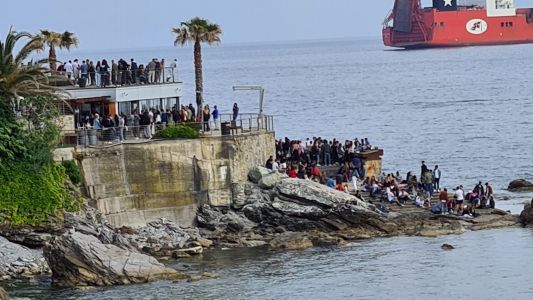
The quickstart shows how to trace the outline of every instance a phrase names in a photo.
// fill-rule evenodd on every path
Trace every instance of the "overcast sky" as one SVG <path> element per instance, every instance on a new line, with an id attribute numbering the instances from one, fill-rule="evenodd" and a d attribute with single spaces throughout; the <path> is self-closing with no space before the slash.
<path id="1" fill-rule="evenodd" d="M 174 38 L 170 31 L 172 27 L 178 26 L 180 22 L 199 15 L 221 25 L 224 33 L 223 43 L 236 43 L 365 37 L 380 37 L 382 20 L 392 7 L 394 0 L 187 0 L 92 0 L 88 1 L 72 0 L 2 0 L 2 16 L 0 20 L 0 36 L 4 36 L 11 24 L 18 31 L 35 32 L 44 28 L 56 31 L 68 30 L 76 33 L 81 42 L 80 49 L 114 49 L 171 46 Z M 533 4 L 528 0 L 517 0 L 518 4 Z M 423 0 L 423 5 L 430 5 L 432 0 Z"/>

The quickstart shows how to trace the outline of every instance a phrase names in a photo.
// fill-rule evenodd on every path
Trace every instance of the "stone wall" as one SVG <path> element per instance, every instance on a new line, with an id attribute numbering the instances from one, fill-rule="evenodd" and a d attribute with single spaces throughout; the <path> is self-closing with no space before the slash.
<path id="1" fill-rule="evenodd" d="M 197 206 L 206 203 L 217 206 L 230 206 L 234 193 L 242 193 L 240 183 L 246 182 L 249 168 L 258 165 L 263 165 L 270 155 L 274 155 L 274 133 L 259 133 L 250 135 L 206 138 L 194 140 L 169 140 L 146 143 L 117 145 L 106 148 L 78 150 L 85 182 L 86 191 L 94 206 L 103 212 L 114 226 L 140 226 L 162 217 L 172 220 L 183 226 L 193 225 Z"/>

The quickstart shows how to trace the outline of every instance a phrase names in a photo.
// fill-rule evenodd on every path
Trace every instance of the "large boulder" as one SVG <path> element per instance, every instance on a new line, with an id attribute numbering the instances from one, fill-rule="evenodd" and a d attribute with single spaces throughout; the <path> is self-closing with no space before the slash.
<path id="1" fill-rule="evenodd" d="M 365 209 L 375 210 L 374 206 L 367 203 L 347 193 L 341 192 L 318 183 L 307 180 L 287 178 L 289 179 L 283 179 L 276 187 L 279 193 L 285 197 L 308 204 L 315 205 L 324 208 L 331 208 L 339 204 L 350 203 Z"/>
<path id="2" fill-rule="evenodd" d="M 248 174 L 248 179 L 252 182 L 257 184 L 263 177 L 272 173 L 271 170 L 269 170 L 266 168 L 258 166 L 256 166 L 251 169 Z"/>
<path id="3" fill-rule="evenodd" d="M 120 285 L 138 283 L 142 283 L 159 280 L 179 280 L 188 279 L 188 276 L 166 267 L 150 256 L 118 247 L 111 244 L 103 244 L 96 236 L 83 234 L 79 232 L 71 232 L 55 238 L 51 243 L 44 248 L 44 254 L 52 271 L 52 280 L 54 285 L 60 287 L 97 286 Z"/>
<path id="4" fill-rule="evenodd" d="M 41 252 L 37 250 L 33 250 L 17 244 L 9 242 L 6 238 L 0 237 L 0 281 L 14 278 L 38 276 L 49 271 L 48 266 Z"/>
<path id="5" fill-rule="evenodd" d="M 533 183 L 523 179 L 518 179 L 511 182 L 508 187 L 508 190 L 512 192 L 529 192 L 533 191 Z"/>
<path id="6" fill-rule="evenodd" d="M 533 199 L 532 202 L 525 205 L 524 209 L 520 215 L 520 223 L 525 226 L 533 226 Z"/>
<path id="7" fill-rule="evenodd" d="M 264 176 L 262 176 L 258 183 L 259 187 L 262 189 L 272 189 L 284 179 L 289 177 L 285 173 L 274 172 Z"/>

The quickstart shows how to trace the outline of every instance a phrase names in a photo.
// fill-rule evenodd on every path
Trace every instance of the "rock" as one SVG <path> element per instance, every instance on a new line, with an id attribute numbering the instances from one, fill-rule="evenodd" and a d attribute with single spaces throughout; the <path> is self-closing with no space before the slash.
<path id="1" fill-rule="evenodd" d="M 180 249 L 178 250 L 174 250 L 172 253 L 172 257 L 177 258 L 179 258 L 193 256 L 199 255 L 203 253 L 203 248 L 200 246 L 196 246 L 196 247 Z"/>
<path id="2" fill-rule="evenodd" d="M 306 180 L 287 178 L 289 179 L 284 179 L 276 186 L 279 193 L 287 198 L 294 199 L 304 204 L 316 205 L 322 208 L 331 208 L 336 205 L 339 204 L 349 203 L 357 205 L 367 209 L 375 210 L 374 206 L 366 203 L 355 197 L 349 194 L 332 189 L 318 183 Z"/>
<path id="3" fill-rule="evenodd" d="M 316 206 L 307 206 L 281 200 L 276 197 L 272 204 L 272 207 L 282 213 L 289 216 L 305 218 L 313 220 L 318 220 L 321 218 L 325 217 L 328 213 Z"/>
<path id="4" fill-rule="evenodd" d="M 441 247 L 443 250 L 448 251 L 455 249 L 455 247 L 449 244 L 443 244 Z"/>
<path id="5" fill-rule="evenodd" d="M 213 245 L 213 241 L 211 241 L 211 240 L 200 237 L 195 240 L 204 248 L 208 248 L 212 246 Z"/>
<path id="6" fill-rule="evenodd" d="M 533 191 L 533 183 L 523 179 L 518 179 L 511 182 L 508 187 L 508 190 L 512 192 L 529 192 Z"/>
<path id="7" fill-rule="evenodd" d="M 6 291 L 2 288 L 0 286 L 0 300 L 9 300 L 10 298 Z"/>
<path id="8" fill-rule="evenodd" d="M 56 238 L 44 248 L 44 254 L 52 271 L 52 281 L 54 286 L 63 287 L 118 285 L 149 282 L 159 280 L 182 280 L 190 277 L 180 273 L 173 269 L 167 268 L 153 257 L 129 250 L 120 248 L 111 244 L 105 244 L 94 236 L 72 231 Z"/>
<path id="9" fill-rule="evenodd" d="M 233 232 L 233 233 L 250 230 L 257 225 L 243 215 L 230 210 L 226 210 L 212 207 L 208 205 L 204 205 L 199 208 L 197 214 L 197 222 L 198 226 L 204 228 L 217 232 Z"/>
<path id="10" fill-rule="evenodd" d="M 205 272 L 201 275 L 198 275 L 192 276 L 186 281 L 189 282 L 193 282 L 208 279 L 216 279 L 220 277 L 216 274 L 207 272 Z"/>
<path id="11" fill-rule="evenodd" d="M 41 275 L 41 274 L 48 272 L 48 267 L 42 255 L 41 251 L 30 249 L 20 245 L 13 243 L 2 237 L 0 237 L 0 278 L 7 279 Z"/>
<path id="12" fill-rule="evenodd" d="M 266 241 L 254 240 L 245 240 L 241 242 L 243 246 L 252 248 L 255 247 L 259 247 L 264 246 L 268 244 Z"/>
<path id="13" fill-rule="evenodd" d="M 288 178 L 287 174 L 276 172 L 274 172 L 267 175 L 262 176 L 260 180 L 258 182 L 258 186 L 262 189 L 272 189 L 284 179 Z"/>
<path id="14" fill-rule="evenodd" d="M 270 241 L 269 245 L 272 250 L 301 250 L 314 247 L 314 246 L 311 240 L 306 235 L 302 233 L 292 232 L 287 232 L 277 236 Z"/>
<path id="15" fill-rule="evenodd" d="M 186 247 L 189 243 L 201 238 L 197 229 L 183 229 L 173 222 L 164 218 L 149 223 L 142 227 L 135 229 L 133 234 L 126 234 L 125 236 L 129 241 L 133 245 L 138 249 L 151 255 L 158 256 L 166 256 L 166 252 L 169 252 Z M 204 240 L 201 241 L 207 244 L 209 241 Z"/>
<path id="16" fill-rule="evenodd" d="M 525 204 L 524 210 L 521 213 L 519 218 L 520 222 L 523 226 L 529 226 L 527 227 L 533 226 L 533 201 L 532 199 L 532 203 L 529 203 Z"/>
<path id="17" fill-rule="evenodd" d="M 271 174 L 271 171 L 263 167 L 256 166 L 251 169 L 248 174 L 248 179 L 252 182 L 257 184 L 264 176 Z"/>

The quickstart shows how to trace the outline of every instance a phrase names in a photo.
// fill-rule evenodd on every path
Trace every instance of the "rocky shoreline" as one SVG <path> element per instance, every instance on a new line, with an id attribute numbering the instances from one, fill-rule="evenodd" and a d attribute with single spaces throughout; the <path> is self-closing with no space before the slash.
<path id="1" fill-rule="evenodd" d="M 216 277 L 216 275 L 190 276 L 165 267 L 160 261 L 198 255 L 210 247 L 253 247 L 264 246 L 274 250 L 295 250 L 313 247 L 344 246 L 356 240 L 403 235 L 432 237 L 451 234 L 460 234 L 468 230 L 480 230 L 533 224 L 533 209 L 529 203 L 520 217 L 497 209 L 478 210 L 480 216 L 473 218 L 433 214 L 429 210 L 412 205 L 390 206 L 386 214 L 377 207 L 385 204 L 373 204 L 351 195 L 331 189 L 310 181 L 295 179 L 258 167 L 251 170 L 242 195 L 231 207 L 213 207 L 205 204 L 197 210 L 197 228 L 182 228 L 168 220 L 162 219 L 139 228 L 112 228 L 102 213 L 86 205 L 80 213 L 65 213 L 60 222 L 56 220 L 34 230 L 29 227 L 0 227 L 0 233 L 11 241 L 0 237 L 0 279 L 24 278 L 51 273 L 53 285 L 61 287 L 116 285 L 147 282 L 157 280 L 196 280 Z M 21 243 L 34 248 L 44 246 L 43 251 L 24 247 L 12 242 Z"/>

